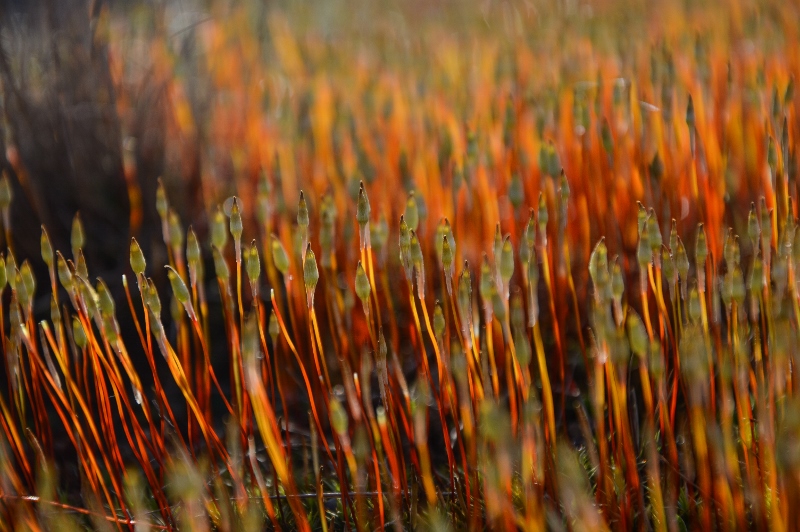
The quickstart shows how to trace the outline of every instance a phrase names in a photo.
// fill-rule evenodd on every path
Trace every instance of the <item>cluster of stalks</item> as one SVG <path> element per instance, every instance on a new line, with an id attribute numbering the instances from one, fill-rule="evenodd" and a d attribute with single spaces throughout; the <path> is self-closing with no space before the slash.
<path id="1" fill-rule="evenodd" d="M 706 37 L 687 41 L 666 31 L 656 47 L 642 42 L 621 60 L 598 50 L 598 64 L 569 70 L 566 63 L 586 58 L 588 41 L 565 42 L 559 50 L 520 31 L 518 42 L 479 32 L 469 70 L 458 38 L 431 28 L 420 41 L 435 53 L 406 60 L 388 55 L 387 64 L 345 44 L 337 61 L 312 31 L 306 39 L 293 35 L 291 17 L 268 16 L 274 62 L 262 62 L 244 10 L 200 28 L 210 89 L 241 98 L 221 98 L 201 117 L 164 41 L 154 43 L 156 70 L 171 94 L 168 153 L 201 153 L 192 142 L 211 144 L 200 194 L 209 207 L 194 231 L 160 181 L 155 197 L 139 198 L 134 162 L 126 160 L 132 203 L 155 202 L 167 263 L 153 263 L 133 237 L 121 298 L 86 268 L 84 228 L 76 215 L 69 250 L 54 250 L 43 226 L 40 256 L 17 261 L 8 211 L 13 200 L 7 176 L 0 183 L 0 206 L 7 249 L 0 259 L 0 325 L 6 385 L 0 396 L 0 529 L 237 529 L 332 530 L 344 529 L 679 530 L 685 527 L 786 530 L 800 525 L 800 406 L 794 369 L 800 362 L 800 242 L 796 142 L 800 124 L 792 72 L 800 72 L 800 50 L 790 13 L 759 30 L 748 29 L 745 7 L 738 8 L 716 19 L 698 7 Z M 75 457 L 80 494 L 59 490 L 63 441 Z M 764 55 L 740 43 L 779 30 L 786 38 Z M 124 57 L 111 40 L 112 54 L 119 52 L 120 115 L 128 113 Z M 49 287 L 38 287 L 31 263 L 42 259 L 49 272 Z M 50 316 L 35 312 L 39 293 L 50 299 Z M 554 62 L 564 72 L 538 76 L 537 68 Z M 223 167 L 233 171 L 232 185 L 217 178 Z M 121 326 L 122 307 L 132 330 Z"/>

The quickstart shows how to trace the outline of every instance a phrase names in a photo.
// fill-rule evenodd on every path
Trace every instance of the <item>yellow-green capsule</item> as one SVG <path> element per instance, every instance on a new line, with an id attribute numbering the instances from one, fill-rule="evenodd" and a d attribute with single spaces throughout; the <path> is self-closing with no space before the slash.
<path id="1" fill-rule="evenodd" d="M 80 248 L 78 251 L 76 265 L 76 274 L 80 277 L 84 279 L 88 279 L 89 277 L 87 264 L 82 250 Z"/>
<path id="2" fill-rule="evenodd" d="M 699 269 L 705 267 L 706 260 L 708 255 L 708 251 L 705 231 L 703 222 L 698 225 L 695 249 L 695 253 L 696 267 Z"/>
<path id="3" fill-rule="evenodd" d="M 160 316 L 161 310 L 162 308 L 160 298 L 156 289 L 155 285 L 151 279 L 147 280 L 146 302 L 155 316 Z"/>
<path id="4" fill-rule="evenodd" d="M 271 338 L 274 346 L 276 345 L 277 338 L 280 332 L 279 322 L 273 308 L 270 314 L 269 322 L 268 327 L 268 331 Z"/>
<path id="5" fill-rule="evenodd" d="M 549 216 L 546 201 L 544 195 L 540 191 L 538 203 L 538 208 L 537 219 L 540 235 L 546 235 L 546 230 L 547 224 L 549 220 Z"/>

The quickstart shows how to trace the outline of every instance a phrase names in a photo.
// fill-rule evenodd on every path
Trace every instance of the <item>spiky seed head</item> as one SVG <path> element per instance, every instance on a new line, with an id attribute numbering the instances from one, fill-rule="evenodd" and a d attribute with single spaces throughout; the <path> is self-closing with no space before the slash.
<path id="1" fill-rule="evenodd" d="M 302 228 L 307 228 L 310 222 L 308 205 L 305 198 L 304 192 L 301 189 L 300 193 L 298 205 L 297 220 L 298 225 Z"/>
<path id="2" fill-rule="evenodd" d="M 77 250 L 81 249 L 85 242 L 85 235 L 83 225 L 79 213 L 77 213 L 73 219 L 71 234 L 71 244 L 74 258 L 77 254 Z"/>
<path id="3" fill-rule="evenodd" d="M 409 230 L 415 231 L 418 229 L 419 219 L 419 210 L 416 198 L 415 192 L 411 191 L 407 200 L 404 216 L 406 223 L 408 226 Z"/>
<path id="4" fill-rule="evenodd" d="M 168 214 L 169 207 L 167 198 L 163 182 L 159 177 L 158 184 L 156 194 L 156 208 L 159 215 L 162 220 L 165 220 Z"/>
<path id="5" fill-rule="evenodd" d="M 371 208 L 367 194 L 362 180 L 360 184 L 357 202 L 357 209 L 356 216 L 357 222 L 361 228 L 366 226 L 370 219 Z"/>
<path id="6" fill-rule="evenodd" d="M 228 232 L 225 221 L 225 215 L 220 206 L 217 207 L 211 219 L 210 229 L 211 235 L 211 241 L 212 245 L 220 250 L 224 250 L 228 237 Z"/>
<path id="7" fill-rule="evenodd" d="M 0 209 L 4 210 L 8 209 L 13 198 L 13 195 L 11 187 L 10 179 L 7 172 L 4 170 L 0 179 Z"/>
<path id="8" fill-rule="evenodd" d="M 229 268 L 227 262 L 224 257 L 220 251 L 216 246 L 212 246 L 212 254 L 215 266 L 216 275 L 219 280 L 226 283 L 230 277 L 230 273 Z"/>
<path id="9" fill-rule="evenodd" d="M 631 350 L 637 355 L 642 358 L 646 355 L 649 341 L 645 327 L 641 319 L 635 311 L 631 309 L 628 311 L 626 324 Z"/>
<path id="10" fill-rule="evenodd" d="M 275 266 L 285 277 L 289 270 L 289 258 L 283 245 L 276 235 L 272 234 L 271 239 L 272 255 Z"/>
<path id="11" fill-rule="evenodd" d="M 360 260 L 357 265 L 357 268 L 355 280 L 355 290 L 357 295 L 364 305 L 367 303 L 371 290 L 370 282 L 361 262 Z"/>
<path id="12" fill-rule="evenodd" d="M 143 253 L 138 243 L 135 238 L 132 238 L 130 246 L 130 264 L 133 271 L 137 276 L 142 275 L 146 268 L 146 261 Z"/>
<path id="13" fill-rule="evenodd" d="M 41 226 L 42 232 L 40 240 L 41 255 L 44 261 L 48 268 L 52 268 L 54 258 L 53 251 L 49 237 L 44 225 Z"/>
<path id="14" fill-rule="evenodd" d="M 510 234 L 504 239 L 500 256 L 500 272 L 503 283 L 507 286 L 514 272 L 514 253 L 513 246 L 510 239 Z"/>
<path id="15" fill-rule="evenodd" d="M 240 242 L 243 231 L 243 224 L 240 204 L 240 200 L 234 195 L 229 225 L 230 232 L 236 242 Z"/>

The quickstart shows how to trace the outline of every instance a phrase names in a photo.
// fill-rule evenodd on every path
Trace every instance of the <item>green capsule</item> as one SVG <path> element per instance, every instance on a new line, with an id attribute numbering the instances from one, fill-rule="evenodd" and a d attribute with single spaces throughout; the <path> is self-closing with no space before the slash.
<path id="1" fill-rule="evenodd" d="M 615 301 L 620 301 L 624 292 L 624 278 L 621 267 L 617 259 L 615 259 L 612 265 L 611 272 L 611 289 L 612 295 Z"/>
<path id="2" fill-rule="evenodd" d="M 755 203 L 751 201 L 751 206 L 750 211 L 748 217 L 748 236 L 750 239 L 754 250 L 758 249 L 758 243 L 760 239 L 760 230 L 758 218 L 756 214 L 756 210 Z"/>
<path id="3" fill-rule="evenodd" d="M 356 294 L 362 302 L 363 304 L 367 304 L 371 291 L 370 282 L 361 262 L 360 260 L 357 265 L 357 268 L 355 280 L 355 288 Z"/>
<path id="4" fill-rule="evenodd" d="M 490 301 L 494 287 L 494 280 L 488 258 L 484 252 L 481 270 L 479 289 L 479 294 L 484 301 Z"/>
<path id="5" fill-rule="evenodd" d="M 59 251 L 57 254 L 57 270 L 60 282 L 67 292 L 71 293 L 74 287 L 73 274 L 66 261 Z M 6 261 L 6 267 L 3 272 L 7 272 L 8 261 Z M 10 279 L 10 278 L 6 273 L 6 278 Z M 9 257 L 13 257 L 10 254 Z"/>
<path id="6" fill-rule="evenodd" d="M 636 312 L 630 309 L 627 315 L 626 325 L 631 349 L 636 355 L 643 358 L 647 353 L 647 351 L 649 340 L 645 327 L 641 319 Z"/>
<path id="7" fill-rule="evenodd" d="M 146 268 L 146 261 L 143 253 L 138 243 L 135 238 L 132 237 L 130 247 L 130 264 L 133 272 L 138 276 L 143 274 Z"/>
<path id="8" fill-rule="evenodd" d="M 454 255 L 453 250 L 450 243 L 450 239 L 446 234 L 442 236 L 441 243 L 442 249 L 441 262 L 442 260 L 443 269 L 446 274 L 452 276 L 453 272 Z"/>
<path id="9" fill-rule="evenodd" d="M 289 258 L 283 245 L 277 236 L 273 234 L 271 238 L 272 255 L 275 266 L 285 277 L 289 270 Z"/>
<path id="10" fill-rule="evenodd" d="M 507 287 L 510 280 L 514 272 L 514 253 L 513 246 L 510 240 L 510 236 L 507 235 L 503 243 L 500 258 L 500 269 L 501 279 L 503 280 L 503 284 Z"/>
<path id="11" fill-rule="evenodd" d="M 649 232 L 643 232 L 639 240 L 639 244 L 637 250 L 637 260 L 641 269 L 645 270 L 647 266 L 652 260 L 653 252 L 649 242 Z"/>
<path id="12" fill-rule="evenodd" d="M 4 210 L 8 209 L 13 198 L 10 180 L 6 171 L 4 170 L 0 179 L 0 209 Z"/>
<path id="13" fill-rule="evenodd" d="M 437 300 L 435 303 L 433 321 L 434 336 L 441 342 L 444 335 L 446 324 L 444 314 L 441 303 Z"/>
<path id="14" fill-rule="evenodd" d="M 184 234 L 180 221 L 180 218 L 174 210 L 170 209 L 168 216 L 168 228 L 170 243 L 171 247 L 179 249 L 183 248 Z"/>
<path id="15" fill-rule="evenodd" d="M 360 185 L 357 202 L 356 220 L 360 227 L 364 227 L 369 223 L 371 211 L 370 203 L 362 180 Z"/>
<path id="16" fill-rule="evenodd" d="M 415 231 L 411 229 L 410 234 L 410 256 L 412 265 L 416 268 L 421 268 L 424 264 L 423 254 L 419 240 Z"/>
<path id="17" fill-rule="evenodd" d="M 50 240 L 44 225 L 41 226 L 42 232 L 40 240 L 41 255 L 45 263 L 49 268 L 53 268 L 53 262 L 54 258 L 53 251 Z"/>
<path id="18" fill-rule="evenodd" d="M 700 269 L 704 269 L 708 254 L 707 242 L 705 233 L 704 224 L 700 223 L 698 225 L 695 249 L 695 254 L 696 268 Z"/>
<path id="19" fill-rule="evenodd" d="M 71 243 L 73 254 L 73 258 L 77 256 L 77 252 L 82 248 L 85 242 L 85 235 L 83 225 L 79 213 L 76 214 L 73 220 L 71 232 Z"/>
<path id="20" fill-rule="evenodd" d="M 270 314 L 269 322 L 268 327 L 268 331 L 271 338 L 274 346 L 276 345 L 277 338 L 280 332 L 279 323 L 276 315 L 273 308 Z"/>
<path id="21" fill-rule="evenodd" d="M 210 228 L 212 246 L 213 246 L 220 250 L 224 249 L 228 239 L 228 232 L 225 221 L 225 215 L 220 207 L 218 205 L 211 219 Z"/>
<path id="22" fill-rule="evenodd" d="M 99 307 L 102 315 L 113 316 L 115 312 L 115 303 L 108 287 L 102 279 L 98 278 L 96 291 L 98 295 Z"/>
<path id="23" fill-rule="evenodd" d="M 300 191 L 298 206 L 297 219 L 298 225 L 302 228 L 308 228 L 310 221 L 308 205 L 305 198 L 303 190 Z"/>
<path id="24" fill-rule="evenodd" d="M 589 264 L 589 271 L 592 282 L 596 285 L 603 270 L 607 270 L 607 248 L 605 244 L 604 237 L 601 237 L 591 254 Z"/>
<path id="25" fill-rule="evenodd" d="M 160 316 L 162 307 L 159 295 L 156 289 L 155 285 L 151 279 L 147 279 L 147 287 L 145 300 L 152 313 L 156 316 Z"/>
<path id="26" fill-rule="evenodd" d="M 640 238 L 647 227 L 647 219 L 648 215 L 647 210 L 641 202 L 637 201 L 638 210 L 637 215 L 637 219 L 638 235 Z"/>
<path id="27" fill-rule="evenodd" d="M 678 243 L 675 255 L 675 260 L 679 277 L 684 284 L 688 282 L 688 275 L 690 267 L 688 256 L 683 243 L 681 239 L 678 236 Z"/>
<path id="28" fill-rule="evenodd" d="M 198 239 L 192 227 L 190 226 L 187 234 L 186 253 L 187 260 L 190 265 L 195 265 L 201 261 L 201 251 Z"/>
<path id="29" fill-rule="evenodd" d="M 89 277 L 87 264 L 83 252 L 79 248 L 78 252 L 76 264 L 76 272 L 78 276 L 84 279 L 88 279 Z"/>
<path id="30" fill-rule="evenodd" d="M 655 254 L 661 247 L 663 242 L 658 221 L 654 209 L 650 208 L 647 224 L 648 240 L 652 250 Z"/>
<path id="31" fill-rule="evenodd" d="M 540 192 L 539 196 L 538 205 L 538 213 L 537 217 L 538 221 L 538 225 L 540 234 L 545 235 L 546 233 L 546 229 L 549 218 L 546 201 L 544 195 Z"/>
<path id="32" fill-rule="evenodd" d="M 329 402 L 329 416 L 331 427 L 340 437 L 348 434 L 348 417 L 346 412 L 339 400 L 334 395 Z"/>
<path id="33" fill-rule="evenodd" d="M 156 194 L 156 208 L 159 215 L 162 220 L 165 220 L 167 216 L 169 207 L 163 183 L 160 177 L 158 183 Z"/>
<path id="34" fill-rule="evenodd" d="M 749 281 L 749 288 L 753 297 L 760 297 L 764 285 L 763 282 L 764 278 L 763 263 L 760 256 L 756 255 L 753 260 Z"/>
<path id="35" fill-rule="evenodd" d="M 260 259 L 255 239 L 253 240 L 246 251 L 245 260 L 245 268 L 248 279 L 254 291 L 258 285 L 261 268 Z"/>
<path id="36" fill-rule="evenodd" d="M 240 242 L 243 232 L 243 223 L 239 199 L 234 195 L 229 224 L 229 228 L 230 232 L 233 237 L 235 242 Z"/>
<path id="37" fill-rule="evenodd" d="M 220 251 L 216 246 L 212 246 L 212 253 L 215 266 L 216 275 L 218 279 L 225 283 L 229 280 L 230 274 L 227 262 L 224 257 Z"/>
<path id="38" fill-rule="evenodd" d="M 405 220 L 409 230 L 414 231 L 418 229 L 419 220 L 420 218 L 418 205 L 415 192 L 411 191 L 408 198 L 404 215 Z"/>
<path id="39" fill-rule="evenodd" d="M 303 266 L 304 280 L 306 287 L 312 290 L 315 288 L 319 280 L 319 272 L 315 256 L 310 244 L 307 245 L 305 257 Z"/>
<path id="40" fill-rule="evenodd" d="M 82 323 L 77 316 L 73 316 L 72 326 L 73 336 L 74 341 L 76 345 L 80 349 L 85 349 L 88 344 L 88 339 Z"/>

